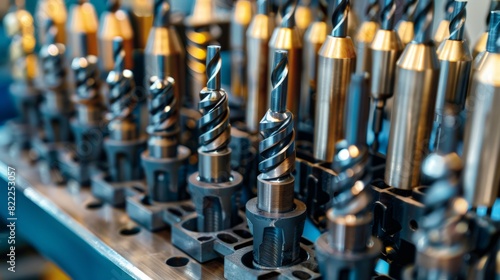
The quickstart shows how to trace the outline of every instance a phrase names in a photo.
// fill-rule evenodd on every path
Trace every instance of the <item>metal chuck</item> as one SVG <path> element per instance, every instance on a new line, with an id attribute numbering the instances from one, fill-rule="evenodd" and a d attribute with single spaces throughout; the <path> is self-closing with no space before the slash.
<path id="1" fill-rule="evenodd" d="M 347 19 L 349 7 L 349 0 L 336 0 L 336 6 L 332 16 L 332 20 L 334 27 L 332 33 L 327 37 L 325 42 L 319 51 L 318 74 L 318 85 L 315 115 L 314 142 L 313 152 L 316 159 L 326 161 L 333 161 L 335 142 L 344 138 L 344 115 L 345 103 L 351 76 L 355 70 L 356 60 L 356 54 L 354 45 L 351 39 L 347 34 Z"/>
<path id="2" fill-rule="evenodd" d="M 231 150 L 228 146 L 231 138 L 230 132 L 228 95 L 221 87 L 221 59 L 219 46 L 209 46 L 207 50 L 206 72 L 208 81 L 206 86 L 200 93 L 200 99 L 199 108 L 202 115 L 198 122 L 198 127 L 200 131 L 198 152 L 199 156 L 198 171 L 188 177 L 189 188 L 197 213 L 197 232 L 212 232 L 227 229 L 236 225 L 238 221 L 236 199 L 237 193 L 241 187 L 242 177 L 239 173 L 232 171 L 230 166 L 231 158 Z"/>
<path id="3" fill-rule="evenodd" d="M 293 114 L 287 110 L 288 80 L 287 51 L 276 51 L 274 55 L 273 68 L 271 79 L 273 89 L 271 93 L 271 106 L 261 121 L 260 128 L 263 138 L 259 145 L 259 151 L 261 158 L 258 167 L 261 173 L 257 178 L 258 195 L 246 203 L 246 214 L 250 230 L 254 236 L 253 243 L 253 256 L 254 264 L 260 268 L 275 268 L 293 264 L 299 259 L 300 251 L 300 239 L 302 235 L 306 214 L 306 207 L 304 203 L 294 198 L 294 178 L 292 174 L 295 167 L 295 132 L 293 122 Z"/>
<path id="4" fill-rule="evenodd" d="M 463 178 L 463 185 L 466 199 L 472 207 L 484 206 L 492 207 L 498 194 L 500 183 L 500 177 L 497 171 L 500 165 L 500 142 L 499 115 L 498 106 L 500 106 L 500 46 L 499 42 L 500 32 L 500 10 L 491 13 L 489 38 L 487 48 L 488 55 L 484 60 L 481 67 L 474 75 L 471 90 L 466 127 L 464 147 L 464 158 L 465 164 Z"/>
<path id="5" fill-rule="evenodd" d="M 377 32 L 373 41 L 370 46 L 370 50 L 373 60 L 371 72 L 372 73 L 370 94 L 371 92 L 373 107 L 373 124 L 374 140 L 372 146 L 374 152 L 378 152 L 378 136 L 382 130 L 384 110 L 387 100 L 393 96 L 397 61 L 403 48 L 401 41 L 397 33 L 394 29 L 394 21 L 396 5 L 394 0 L 386 0 L 382 12 L 381 28 Z"/>
<path id="6" fill-rule="evenodd" d="M 247 69 L 248 93 L 246 103 L 246 123 L 248 131 L 254 133 L 259 131 L 259 122 L 262 116 L 264 116 L 268 101 L 268 59 L 269 41 L 274 29 L 274 19 L 270 14 L 270 5 L 268 0 L 259 0 L 257 4 L 258 6 L 257 13 L 254 17 L 246 33 Z"/>
<path id="7" fill-rule="evenodd" d="M 349 145 L 345 140 L 337 143 L 335 156 L 331 167 L 338 175 L 332 185 L 332 207 L 326 214 L 328 231 L 321 235 L 317 240 L 315 245 L 320 271 L 324 279 L 370 279 L 382 246 L 381 242 L 370 235 L 370 228 L 373 220 L 371 198 L 368 184 L 371 177 L 368 171 L 368 151 L 366 146 Z"/>
<path id="8" fill-rule="evenodd" d="M 464 35 L 467 1 L 454 1 L 455 6 L 449 25 L 449 29 L 450 37 L 443 42 L 438 50 L 438 58 L 440 62 L 440 73 L 436 103 L 435 116 L 431 146 L 432 150 L 439 149 L 440 143 L 444 141 L 441 137 L 441 124 L 445 106 L 447 106 L 454 110 L 457 115 L 464 109 L 466 96 L 468 95 L 472 57 L 467 43 L 464 39 Z"/>
<path id="9" fill-rule="evenodd" d="M 119 37 L 115 37 L 113 43 L 113 53 L 115 64 L 114 69 L 110 71 L 106 81 L 109 87 L 108 96 L 110 119 L 108 126 L 109 132 L 109 136 L 104 143 L 108 161 L 109 172 L 112 182 L 120 182 L 136 180 L 142 178 L 142 172 L 139 161 L 140 155 L 145 147 L 145 139 L 139 137 L 139 132 L 133 116 L 133 111 L 137 103 L 134 94 L 135 85 L 134 80 L 133 73 L 124 67 L 125 61 L 125 54 L 123 48 L 123 40 Z"/>
<path id="10" fill-rule="evenodd" d="M 415 39 L 407 45 L 397 64 L 394 106 L 391 118 L 391 129 L 390 133 L 385 174 L 385 180 L 388 185 L 403 190 L 410 190 L 420 184 L 420 178 L 421 162 L 428 149 L 435 105 L 439 73 L 439 64 L 431 36 L 432 18 L 434 7 L 434 0 L 419 0 L 415 20 Z"/>

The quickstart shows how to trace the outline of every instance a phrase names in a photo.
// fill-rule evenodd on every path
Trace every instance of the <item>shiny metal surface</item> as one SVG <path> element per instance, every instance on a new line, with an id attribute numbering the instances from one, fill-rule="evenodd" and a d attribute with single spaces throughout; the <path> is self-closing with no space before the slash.
<path id="1" fill-rule="evenodd" d="M 356 72 L 361 73 L 366 72 L 370 74 L 372 66 L 372 54 L 370 50 L 370 47 L 377 31 L 380 25 L 376 22 L 371 21 L 367 21 L 362 23 L 358 32 L 355 38 L 356 42 L 356 53 L 357 57 L 356 64 Z"/>
<path id="2" fill-rule="evenodd" d="M 82 57 L 88 55 L 98 55 L 97 37 L 98 27 L 98 22 L 96 12 L 94 7 L 92 4 L 85 1 L 80 1 L 80 2 L 72 5 L 69 9 L 68 22 L 67 20 L 66 31 L 67 45 L 69 52 L 69 58 Z"/>
<path id="3" fill-rule="evenodd" d="M 8 151 L 3 146 L 0 155 L 0 168 L 3 180 L 7 180 L 7 166 L 11 166 L 17 169 L 17 197 L 20 208 L 30 209 L 30 211 L 16 211 L 18 219 L 29 220 L 34 213 L 38 213 L 35 225 L 40 225 L 39 233 L 49 236 L 58 236 L 57 242 L 67 242 L 66 249 L 77 248 L 80 254 L 99 271 L 99 276 L 95 269 L 84 268 L 68 260 L 67 250 L 55 250 L 51 247 L 42 246 L 45 241 L 38 238 L 30 238 L 31 242 L 66 271 L 72 275 L 92 278 L 109 276 L 121 279 L 159 279 L 163 278 L 182 279 L 223 279 L 223 263 L 216 261 L 201 265 L 170 244 L 170 230 L 165 230 L 154 233 L 138 228 L 140 232 L 135 235 L 124 235 L 119 232 L 138 227 L 135 223 L 129 219 L 124 211 L 104 204 L 96 203 L 89 189 L 83 188 L 61 188 L 52 184 L 48 185 L 40 183 L 39 170 L 34 166 L 29 164 L 27 154 L 23 155 L 22 159 L 10 157 Z M 179 267 L 168 266 L 165 261 L 173 258 L 185 258 L 189 261 L 185 266 Z M 20 226 L 19 230 L 28 229 Z M 66 232 L 62 237 L 61 231 Z"/>
<path id="4" fill-rule="evenodd" d="M 478 40 L 477 39 L 476 43 L 473 48 L 473 58 L 475 58 L 477 57 L 479 53 L 484 52 L 486 49 L 486 43 L 488 39 L 488 32 L 483 32 L 485 33 L 482 33 Z"/>
<path id="5" fill-rule="evenodd" d="M 270 82 L 268 71 L 269 67 L 268 52 L 269 54 L 269 41 L 274 29 L 274 19 L 269 14 L 269 4 L 267 0 L 259 0 L 259 5 L 258 14 L 254 16 L 246 34 L 247 38 L 247 70 L 248 92 L 245 117 L 247 128 L 250 132 L 258 132 L 260 119 L 262 118 L 267 110 L 268 99 L 269 97 L 268 85 Z"/>
<path id="6" fill-rule="evenodd" d="M 500 129 L 498 129 L 500 115 L 498 109 L 500 105 L 500 75 L 498 75 L 498 65 L 500 65 L 500 54 L 496 53 L 491 53 L 485 61 L 483 66 L 475 74 L 472 85 L 468 111 L 468 119 L 466 125 L 466 132 L 464 146 L 464 155 L 465 165 L 463 177 L 463 182 L 465 193 L 465 197 L 472 207 L 483 206 L 491 207 L 496 199 L 499 190 L 500 182 L 500 174 L 498 170 L 500 163 Z"/>
<path id="7" fill-rule="evenodd" d="M 329 35 L 319 52 L 318 73 L 318 85 L 315 116 L 314 143 L 314 157 L 321 160 L 332 161 L 334 153 L 334 146 L 336 142 L 344 137 L 344 115 L 345 102 L 348 91 L 351 75 L 355 71 L 356 59 L 355 47 L 350 37 L 334 37 Z"/>
<path id="8" fill-rule="evenodd" d="M 403 46 L 405 46 L 413 40 L 414 36 L 414 23 L 413 23 L 415 11 L 416 11 L 416 7 L 418 0 L 406 0 L 403 9 L 403 14 L 402 18 L 396 25 L 396 30 L 402 42 Z"/>
<path id="9" fill-rule="evenodd" d="M 396 188 L 408 190 L 419 185 L 421 163 L 428 147 L 436 98 L 439 73 L 439 63 L 433 45 L 419 44 L 412 42 L 406 48 L 398 62 L 397 67 L 394 106 L 391 118 L 391 126 L 385 175 L 385 180 L 388 185 Z"/>
<path id="10" fill-rule="evenodd" d="M 154 0 L 121 0 L 121 7 L 128 13 L 133 30 L 134 38 L 134 49 L 144 50 L 146 46 L 148 40 L 148 36 L 149 32 L 152 27 L 153 23 L 154 12 Z"/>
<path id="11" fill-rule="evenodd" d="M 247 97 L 247 81 L 246 66 L 247 62 L 246 55 L 247 39 L 246 34 L 252 19 L 253 15 L 252 2 L 249 0 L 239 0 L 234 3 L 233 13 L 230 26 L 231 64 L 231 92 L 233 96 L 238 97 L 245 101 Z"/>

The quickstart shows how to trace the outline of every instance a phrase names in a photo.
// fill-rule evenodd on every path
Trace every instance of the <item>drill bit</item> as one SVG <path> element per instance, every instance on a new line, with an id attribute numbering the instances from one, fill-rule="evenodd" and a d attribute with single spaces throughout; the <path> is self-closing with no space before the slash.
<path id="1" fill-rule="evenodd" d="M 133 78 L 133 73 L 129 70 L 125 68 L 125 52 L 123 48 L 123 39 L 119 37 L 115 37 L 113 40 L 113 52 L 114 66 L 113 70 L 109 72 L 106 81 L 109 87 L 108 99 L 111 116 L 109 127 L 111 139 L 124 141 L 129 140 L 134 140 L 138 138 L 138 133 L 133 118 L 133 111 L 136 105 L 136 102 L 134 96 L 134 90 L 135 86 Z"/>
<path id="2" fill-rule="evenodd" d="M 69 7 L 68 19 L 66 27 L 66 32 L 67 44 L 70 59 L 78 57 L 83 57 L 89 55 L 98 55 L 98 49 L 97 39 L 98 21 L 96 12 L 92 4 L 84 0 L 79 0 L 78 2 Z"/>
<path id="3" fill-rule="evenodd" d="M 64 85 L 65 79 L 65 71 L 63 62 L 65 49 L 64 45 L 56 43 L 56 39 L 58 31 L 52 20 L 48 19 L 46 24 L 46 28 L 45 32 L 46 36 L 46 43 L 44 47 L 41 51 L 40 55 L 42 74 L 45 85 L 51 88 L 58 88 Z"/>
<path id="4" fill-rule="evenodd" d="M 97 57 L 90 55 L 90 56 L 73 59 L 71 67 L 74 72 L 75 82 L 75 86 L 77 109 L 77 118 L 80 124 L 94 125 L 98 125 L 101 120 L 102 102 L 99 92 L 99 82 L 97 64 Z"/>
<path id="5" fill-rule="evenodd" d="M 303 37 L 308 27 L 312 24 L 315 19 L 315 12 L 318 0 L 299 0 L 295 13 L 294 20 L 299 32 Z"/>
<path id="6" fill-rule="evenodd" d="M 450 18 L 449 31 L 450 35 L 449 39 L 452 40 L 463 40 L 464 36 L 465 25 L 466 17 L 466 10 L 465 8 L 467 4 L 467 1 L 455 1 L 454 5 L 455 3 L 454 11 Z"/>
<path id="7" fill-rule="evenodd" d="M 426 44 L 431 42 L 432 40 L 431 34 L 432 30 L 432 25 L 434 10 L 434 0 L 419 0 L 416 10 L 415 23 L 414 21 L 415 28 L 414 26 L 415 37 L 413 41 L 418 44 Z"/>
<path id="8" fill-rule="evenodd" d="M 248 201 L 246 205 L 246 213 L 254 239 L 253 246 L 253 260 L 260 266 L 270 268 L 277 268 L 295 263 L 299 259 L 300 247 L 300 237 L 303 231 L 306 209 L 304 203 L 294 199 L 294 178 L 293 173 L 295 165 L 295 134 L 293 120 L 293 115 L 287 108 L 287 103 L 289 71 L 287 64 L 287 51 L 278 51 L 274 54 L 273 67 L 271 78 L 272 87 L 270 108 L 260 122 L 260 130 L 263 138 L 259 145 L 259 151 L 261 158 L 258 168 L 261 173 L 258 177 L 258 196 Z"/>
<path id="9" fill-rule="evenodd" d="M 372 198 L 367 184 L 371 177 L 368 171 L 368 152 L 366 148 L 358 147 L 344 140 L 337 143 L 332 167 L 338 175 L 328 188 L 331 195 L 331 207 L 326 214 L 328 231 L 321 235 L 315 243 L 316 255 L 322 276 L 326 279 L 370 279 L 371 275 L 381 248 L 381 242 L 370 235 L 370 225 L 373 220 L 371 212 L 372 208 Z"/>
<path id="10" fill-rule="evenodd" d="M 406 0 L 403 9 L 403 15 L 401 19 L 397 24 L 396 29 L 398 34 L 401 39 L 404 47 L 413 40 L 414 36 L 414 16 L 418 0 Z"/>
<path id="11" fill-rule="evenodd" d="M 473 101 L 468 104 L 464 146 L 464 160 L 465 164 L 463 182 L 465 197 L 472 207 L 477 207 L 481 206 L 492 207 L 498 194 L 500 183 L 499 177 L 497 171 L 500 165 L 500 153 L 499 155 L 500 136 L 498 133 L 498 111 L 499 101 L 497 97 L 500 93 L 500 82 L 498 79 L 498 74 L 500 62 L 500 11 L 493 11 L 491 15 L 489 35 L 487 47 L 484 58 L 481 59 L 481 65 L 476 71 L 473 78 L 469 100 Z"/>
<path id="12" fill-rule="evenodd" d="M 348 26 L 349 0 L 335 0 L 336 5 L 333 12 L 332 17 L 332 21 L 333 29 L 331 33 L 332 36 L 337 37 L 342 37 L 342 38 L 347 36 Z"/>
<path id="13" fill-rule="evenodd" d="M 385 0 L 384 6 L 382 10 L 381 25 L 381 29 L 386 30 L 393 30 L 394 28 L 395 14 L 396 8 L 396 4 L 394 0 Z"/>
<path id="14" fill-rule="evenodd" d="M 246 105 L 246 119 L 247 129 L 251 132 L 258 132 L 260 118 L 265 114 L 268 100 L 268 65 L 269 41 L 274 29 L 274 18 L 270 16 L 270 6 L 268 0 L 259 0 L 257 4 L 258 5 L 257 14 L 253 19 L 249 27 L 246 35 L 247 45 L 246 49 L 247 53 L 247 69 L 248 95 Z"/>
<path id="15" fill-rule="evenodd" d="M 449 29 L 450 21 L 452 17 L 454 10 L 454 4 L 455 0 L 446 0 L 444 8 L 444 17 L 443 19 L 438 26 L 434 35 L 434 41 L 436 45 L 436 46 L 440 46 L 441 43 L 450 36 Z"/>
<path id="16" fill-rule="evenodd" d="M 286 108 L 286 103 L 288 88 L 288 79 L 287 52 L 283 51 L 277 51 L 274 57 L 274 68 L 271 75 L 271 81 L 273 88 L 271 95 L 271 104 L 270 109 L 263 118 L 260 124 L 261 135 L 265 138 L 259 144 L 259 149 L 262 159 L 259 163 L 259 170 L 264 180 L 272 180 L 285 179 L 291 176 L 295 166 L 295 150 L 293 120 L 292 114 Z M 290 201 L 291 205 L 294 202 Z"/>
<path id="17" fill-rule="evenodd" d="M 372 58 L 369 48 L 374 38 L 376 33 L 379 28 L 379 18 L 378 18 L 380 7 L 378 0 L 370 0 L 366 8 L 366 15 L 367 21 L 363 22 L 356 36 L 356 51 L 357 59 L 356 72 L 360 74 L 366 72 L 370 74 L 371 70 Z"/>
<path id="18" fill-rule="evenodd" d="M 474 46 L 473 51 L 473 56 L 475 59 L 478 55 L 486 50 L 486 47 L 490 25 L 490 19 L 492 10 L 493 11 L 500 10 L 500 0 L 491 0 L 489 9 L 487 14 L 486 21 L 486 28 L 485 32 L 481 34 L 480 38 L 479 38 Z"/>
<path id="19" fill-rule="evenodd" d="M 437 88 L 439 80 L 439 64 L 434 46 L 431 37 L 430 30 L 432 25 L 433 7 L 434 2 L 430 0 L 420 0 L 418 4 L 415 22 L 415 39 L 407 45 L 397 64 L 394 96 L 395 96 L 392 115 L 385 176 L 386 183 L 393 187 L 408 191 L 419 185 L 423 155 L 428 149 L 435 108 Z"/>

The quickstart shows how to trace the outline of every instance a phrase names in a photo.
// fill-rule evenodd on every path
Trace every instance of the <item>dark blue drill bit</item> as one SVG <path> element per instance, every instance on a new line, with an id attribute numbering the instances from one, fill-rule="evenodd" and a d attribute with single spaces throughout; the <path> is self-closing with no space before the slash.
<path id="1" fill-rule="evenodd" d="M 434 0 L 420 0 L 417 5 L 415 18 L 414 25 L 414 30 L 415 36 L 413 42 L 420 44 L 425 44 L 432 43 L 432 27 L 434 12 Z"/>
<path id="2" fill-rule="evenodd" d="M 385 0 L 384 7 L 383 7 L 381 15 L 382 15 L 381 20 L 381 29 L 386 30 L 393 30 L 394 28 L 396 6 L 396 4 L 394 0 Z"/>
<path id="3" fill-rule="evenodd" d="M 335 37 L 347 37 L 348 23 L 349 1 L 350 0 L 335 0 L 335 7 L 332 16 L 332 21 L 333 29 L 331 35 Z"/>
<path id="4" fill-rule="evenodd" d="M 463 40 L 464 34 L 465 25 L 466 17 L 466 8 L 467 2 L 465 1 L 455 1 L 454 6 L 453 13 L 450 19 L 449 30 L 450 35 L 449 39 L 452 40 Z"/>

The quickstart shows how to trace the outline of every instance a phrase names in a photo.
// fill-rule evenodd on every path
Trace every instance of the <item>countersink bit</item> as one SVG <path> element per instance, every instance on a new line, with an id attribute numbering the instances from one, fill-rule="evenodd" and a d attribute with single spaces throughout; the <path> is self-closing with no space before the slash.
<path id="1" fill-rule="evenodd" d="M 344 137 L 344 132 L 345 102 L 352 73 L 355 71 L 356 59 L 356 54 L 354 45 L 351 39 L 347 34 L 347 12 L 349 4 L 349 0 L 336 0 L 337 5 L 333 14 L 332 20 L 335 27 L 330 35 L 328 35 L 323 45 L 319 51 L 318 70 L 318 85 L 315 114 L 314 141 L 313 153 L 315 158 L 319 160 L 332 161 L 335 149 L 335 142 Z"/>
<path id="2" fill-rule="evenodd" d="M 50 142 L 62 142 L 69 141 L 71 137 L 69 118 L 72 113 L 72 109 L 66 86 L 66 72 L 64 59 L 65 53 L 65 45 L 56 42 L 58 29 L 50 18 L 46 24 L 46 43 L 41 49 L 39 54 L 41 69 L 41 73 L 43 81 L 43 89 L 44 99 L 41 105 L 41 111 L 44 124 L 45 138 Z"/>
<path id="3" fill-rule="evenodd" d="M 330 187 L 332 195 L 331 207 L 326 214 L 328 231 L 321 235 L 315 243 L 316 253 L 320 271 L 324 279 L 371 279 L 374 267 L 383 244 L 377 239 L 370 235 L 373 218 L 371 213 L 372 203 L 368 182 L 371 177 L 368 171 L 368 151 L 366 146 L 362 147 L 351 145 L 346 140 L 337 142 L 336 151 L 332 167 L 338 175 Z"/>
<path id="4" fill-rule="evenodd" d="M 247 70 L 248 94 L 246 104 L 246 121 L 247 129 L 253 133 L 258 132 L 259 128 L 259 121 L 263 115 L 264 117 L 266 105 L 268 101 L 268 59 L 269 41 L 274 29 L 274 19 L 270 14 L 270 5 L 268 0 L 259 0 L 257 3 L 257 13 L 254 17 L 246 34 Z"/>
<path id="5" fill-rule="evenodd" d="M 115 37 L 121 37 L 123 40 L 123 49 L 125 53 L 125 57 L 124 60 L 126 69 L 133 69 L 133 59 L 132 55 L 133 49 L 133 30 L 127 14 L 124 10 L 119 9 L 120 7 L 119 0 L 107 0 L 106 5 L 106 10 L 102 13 L 99 21 L 98 40 L 100 71 L 103 78 L 107 77 L 108 72 L 112 70 L 114 66 L 113 47 L 113 41 Z"/>
<path id="6" fill-rule="evenodd" d="M 184 59 L 185 55 L 180 38 L 176 30 L 170 23 L 170 5 L 168 1 L 160 0 L 155 3 L 155 13 L 153 26 L 150 30 L 145 52 L 146 77 L 151 77 L 157 75 L 163 75 L 166 77 L 172 77 L 175 81 L 174 91 L 178 109 L 180 109 L 182 105 L 185 88 L 185 64 Z"/>
<path id="7" fill-rule="evenodd" d="M 472 207 L 484 206 L 492 207 L 498 194 L 500 183 L 500 178 L 497 171 L 500 165 L 500 140 L 498 116 L 498 107 L 500 103 L 500 77 L 499 73 L 500 57 L 500 46 L 499 42 L 500 32 L 500 11 L 491 12 L 489 37 L 486 51 L 487 55 L 483 60 L 481 66 L 474 74 L 467 113 L 464 147 L 464 158 L 465 164 L 463 178 L 463 185 L 466 199 Z"/>
<path id="8" fill-rule="evenodd" d="M 383 114 L 387 100 L 393 96 L 394 90 L 394 84 L 396 72 L 396 65 L 403 49 L 403 45 L 398 34 L 394 29 L 394 21 L 396 5 L 394 0 L 386 0 L 382 11 L 381 22 L 381 27 L 376 33 L 370 48 L 372 58 L 371 71 L 372 75 L 370 92 L 372 97 L 373 110 L 372 125 L 372 130 L 374 134 L 374 140 L 372 146 L 372 151 L 377 152 L 379 143 L 378 138 L 383 126 Z"/>
<path id="9" fill-rule="evenodd" d="M 454 11 L 450 19 L 449 29 L 450 37 L 443 42 L 438 50 L 438 57 L 441 69 L 440 73 L 436 103 L 434 124 L 431 145 L 431 149 L 436 149 L 442 141 L 441 136 L 441 124 L 445 106 L 449 106 L 457 114 L 464 109 L 466 96 L 468 95 L 472 58 L 467 42 L 464 38 L 464 34 L 466 15 L 466 1 L 455 1 Z"/>
<path id="10" fill-rule="evenodd" d="M 301 81 L 302 59 L 302 42 L 300 33 L 295 23 L 295 13 L 297 4 L 297 0 L 288 0 L 280 7 L 281 18 L 282 16 L 281 25 L 275 28 L 269 43 L 268 61 L 274 61 L 274 55 L 276 50 L 284 50 L 288 52 L 289 80 L 288 78 L 289 97 L 287 100 L 287 107 L 295 116 L 300 118 L 299 109 L 299 104 L 301 99 Z M 271 63 L 269 63 L 268 74 L 268 79 L 270 79 L 273 69 Z M 268 84 L 268 92 L 272 92 L 272 85 Z M 296 121 L 295 125 L 298 125 Z"/>
<path id="11" fill-rule="evenodd" d="M 356 52 L 357 56 L 356 73 L 362 73 L 366 72 L 370 74 L 372 62 L 372 58 L 370 50 L 370 46 L 380 25 L 379 24 L 379 19 L 378 17 L 380 9 L 379 0 L 370 0 L 367 4 L 365 16 L 366 16 L 367 20 L 362 23 L 359 29 L 355 38 L 356 42 Z"/>
<path id="12" fill-rule="evenodd" d="M 61 31 L 57 33 L 56 43 L 66 44 L 66 33 L 62 31 L 65 30 L 65 26 L 67 19 L 67 14 L 65 2 L 62 0 L 42 0 L 37 2 L 35 14 L 38 24 L 38 40 L 41 44 L 45 44 L 45 35 L 46 27 L 43 26 L 43 23 L 46 23 L 48 19 L 51 19 L 56 27 Z"/>
<path id="13" fill-rule="evenodd" d="M 197 228 L 199 232 L 212 232 L 227 229 L 236 225 L 238 221 L 236 198 L 237 193 L 241 187 L 242 177 L 239 173 L 231 170 L 231 151 L 229 144 L 231 137 L 229 119 L 229 106 L 228 95 L 221 87 L 221 65 L 220 46 L 210 45 L 207 50 L 206 73 L 208 82 L 206 87 L 200 93 L 199 109 L 202 115 L 198 122 L 198 127 L 200 132 L 198 153 L 199 157 L 198 166 L 198 171 L 189 176 L 189 188 L 197 213 Z"/>
<path id="14" fill-rule="evenodd" d="M 490 27 L 490 22 L 491 12 L 493 11 L 500 10 L 500 0 L 491 0 L 489 9 L 486 20 L 486 30 L 480 37 L 474 46 L 473 51 L 473 58 L 476 58 L 478 55 L 486 50 L 486 45 L 488 40 L 488 36 Z"/>
<path id="15" fill-rule="evenodd" d="M 239 0 L 234 3 L 234 5 L 230 27 L 231 64 L 231 94 L 241 100 L 243 106 L 247 98 L 247 88 L 248 90 L 246 67 L 247 62 L 246 55 L 247 39 L 246 34 L 253 16 L 252 3 L 250 0 Z"/>
<path id="16" fill-rule="evenodd" d="M 316 18 L 314 22 L 310 24 L 305 33 L 303 39 L 303 59 L 302 66 L 303 64 L 301 87 L 301 98 L 300 102 L 301 106 L 301 110 L 300 121 L 308 124 L 312 131 L 313 126 L 314 112 L 317 84 L 318 52 L 326 39 L 327 33 L 327 24 L 323 21 L 326 17 L 326 5 L 320 2 L 318 7 L 316 7 L 315 16 Z M 318 15 L 321 9 L 325 14 L 321 16 Z"/>
<path id="17" fill-rule="evenodd" d="M 413 40 L 414 36 L 414 16 L 417 6 L 418 0 L 406 0 L 403 9 L 403 15 L 401 19 L 396 26 L 396 30 L 401 40 L 404 47 Z"/>
<path id="18" fill-rule="evenodd" d="M 66 24 L 66 34 L 68 51 L 68 55 L 70 59 L 78 57 L 84 57 L 88 55 L 98 55 L 97 37 L 98 27 L 98 21 L 95 9 L 93 5 L 85 0 L 78 0 L 77 2 L 69 7 L 68 20 Z"/>
<path id="19" fill-rule="evenodd" d="M 293 115 L 287 108 L 287 103 L 289 71 L 286 51 L 276 51 L 274 55 L 273 68 L 271 76 L 272 87 L 270 108 L 262 119 L 260 125 L 261 134 L 263 138 L 259 145 L 259 151 L 261 158 L 258 167 L 261 174 L 257 178 L 258 195 L 246 203 L 246 214 L 250 230 L 253 235 L 253 262 L 260 268 L 277 268 L 296 263 L 300 254 L 300 239 L 302 235 L 306 214 L 306 207 L 304 203 L 294 198 L 294 177 L 292 173 L 295 167 L 295 134 L 293 120 Z"/>
<path id="20" fill-rule="evenodd" d="M 391 127 L 388 147 L 385 180 L 388 185 L 403 190 L 410 190 L 419 185 L 420 179 L 421 162 L 428 149 L 433 119 L 439 75 L 439 63 L 431 36 L 431 32 L 434 1 L 430 0 L 419 0 L 415 20 L 415 38 L 405 49 L 397 63 L 394 97 L 393 112 L 391 116 Z"/>

